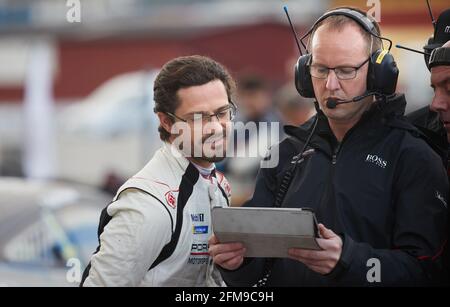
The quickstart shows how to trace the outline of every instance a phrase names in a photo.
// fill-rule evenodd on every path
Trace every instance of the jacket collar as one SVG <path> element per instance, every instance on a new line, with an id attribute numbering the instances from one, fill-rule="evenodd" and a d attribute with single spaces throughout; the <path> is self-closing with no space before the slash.
<path id="1" fill-rule="evenodd" d="M 175 146 L 167 142 L 164 142 L 162 149 L 163 152 L 165 156 L 169 158 L 173 163 L 177 165 L 184 171 L 186 170 L 190 163 L 190 162 L 180 150 Z"/>
<path id="2" fill-rule="evenodd" d="M 173 163 L 180 167 L 182 171 L 188 171 L 194 173 L 193 176 L 196 177 L 199 173 L 201 176 L 200 172 L 196 166 L 185 157 L 184 153 L 180 151 L 177 147 L 167 142 L 166 141 L 163 145 L 162 150 L 165 156 L 169 158 Z M 216 177 L 215 167 L 209 176 Z"/>
<path id="3" fill-rule="evenodd" d="M 380 100 L 375 101 L 369 109 L 362 116 L 360 120 L 356 125 L 359 126 L 368 124 L 372 124 L 376 125 L 384 123 L 385 119 L 398 117 L 404 115 L 406 104 L 405 96 L 402 94 L 397 94 L 389 97 L 388 96 L 386 101 Z M 305 141 L 309 135 L 313 127 L 314 121 L 318 115 L 319 119 L 315 134 L 325 137 L 334 137 L 333 133 L 328 123 L 328 119 L 320 109 L 317 114 L 301 126 L 297 127 L 288 125 L 284 126 L 284 130 L 287 135 L 293 136 L 301 140 Z"/>

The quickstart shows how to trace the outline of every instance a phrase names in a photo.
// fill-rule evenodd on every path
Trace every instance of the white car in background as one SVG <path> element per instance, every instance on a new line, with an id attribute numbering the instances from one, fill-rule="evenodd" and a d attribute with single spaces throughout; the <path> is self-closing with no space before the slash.
<path id="1" fill-rule="evenodd" d="M 150 71 L 137 71 L 119 75 L 105 82 L 83 100 L 64 106 L 58 111 L 57 138 L 57 168 L 58 178 L 64 178 L 95 185 L 102 185 L 107 175 L 113 173 L 125 178 L 131 176 L 146 164 L 161 143 L 157 129 L 159 124 L 159 120 L 153 111 L 153 83 L 158 71 L 152 70 Z"/>
<path id="2" fill-rule="evenodd" d="M 80 277 L 92 254 L 98 245 L 97 230 L 101 210 L 111 201 L 111 197 L 99 190 L 84 185 L 64 182 L 26 180 L 21 178 L 5 177 L 0 177 L 0 286 L 78 286 Z"/>
<path id="3" fill-rule="evenodd" d="M 101 186 L 109 174 L 115 174 L 126 179 L 142 168 L 161 145 L 157 129 L 159 124 L 158 118 L 153 111 L 153 83 L 158 71 L 154 70 L 141 70 L 118 75 L 105 82 L 98 87 L 89 95 L 81 100 L 61 101 L 55 104 L 54 115 L 53 149 L 50 155 L 55 158 L 51 161 L 54 167 L 53 178 L 61 178 L 93 185 Z M 0 104 L 0 171 L 0 175 L 13 176 L 22 176 L 24 172 L 24 137 L 26 124 L 23 114 L 23 104 Z"/>

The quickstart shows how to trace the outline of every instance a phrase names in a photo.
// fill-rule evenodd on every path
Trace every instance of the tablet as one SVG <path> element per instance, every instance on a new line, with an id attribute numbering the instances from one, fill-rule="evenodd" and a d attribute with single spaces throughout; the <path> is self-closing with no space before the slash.
<path id="1" fill-rule="evenodd" d="M 221 243 L 234 242 L 241 242 L 245 245 L 246 249 L 245 257 L 253 257 L 284 258 L 288 257 L 288 248 L 300 248 L 314 250 L 321 250 L 316 240 L 319 236 L 317 222 L 314 213 L 311 209 L 299 208 L 226 207 L 228 208 L 214 207 L 212 213 L 213 232 Z"/>

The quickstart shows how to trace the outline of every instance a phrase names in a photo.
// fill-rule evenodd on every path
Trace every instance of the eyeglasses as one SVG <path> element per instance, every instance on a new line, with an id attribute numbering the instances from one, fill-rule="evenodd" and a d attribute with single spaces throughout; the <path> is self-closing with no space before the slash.
<path id="1" fill-rule="evenodd" d="M 217 118 L 218 122 L 222 122 L 235 119 L 236 111 L 237 107 L 234 103 L 230 101 L 230 103 L 225 107 L 212 114 L 199 113 L 193 114 L 186 118 L 182 118 L 176 115 L 169 112 L 166 112 L 168 115 L 174 118 L 187 123 L 193 123 L 200 122 L 204 124 L 211 122 L 213 117 Z"/>
<path id="2" fill-rule="evenodd" d="M 356 76 L 359 69 L 371 59 L 369 57 L 368 59 L 358 66 L 354 67 L 340 67 L 330 68 L 325 66 L 319 65 L 314 65 L 314 64 L 309 66 L 310 74 L 312 77 L 320 79 L 326 79 L 328 76 L 330 70 L 333 70 L 335 72 L 336 76 L 339 80 L 345 80 L 354 79 Z"/>

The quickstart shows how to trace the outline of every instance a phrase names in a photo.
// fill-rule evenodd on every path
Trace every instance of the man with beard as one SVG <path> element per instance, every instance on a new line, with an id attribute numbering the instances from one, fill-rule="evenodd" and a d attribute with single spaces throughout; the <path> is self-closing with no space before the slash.
<path id="1" fill-rule="evenodd" d="M 214 268 L 208 253 L 208 239 L 212 233 L 210 213 L 211 206 L 229 206 L 230 188 L 223 175 L 215 171 L 214 162 L 222 160 L 226 151 L 227 133 L 236 110 L 231 98 L 235 83 L 223 66 L 209 58 L 201 56 L 188 56 L 174 59 L 166 63 L 155 80 L 154 89 L 155 111 L 160 121 L 159 133 L 164 144 L 143 169 L 125 183 L 118 191 L 112 202 L 101 213 L 99 229 L 99 245 L 83 275 L 81 286 L 197 286 L 222 285 L 222 280 Z"/>

